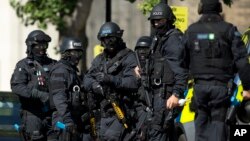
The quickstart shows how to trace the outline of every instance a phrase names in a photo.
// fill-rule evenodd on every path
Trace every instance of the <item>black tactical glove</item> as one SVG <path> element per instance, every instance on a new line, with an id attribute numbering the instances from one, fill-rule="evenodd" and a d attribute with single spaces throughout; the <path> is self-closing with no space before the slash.
<path id="1" fill-rule="evenodd" d="M 92 85 L 92 89 L 93 93 L 102 95 L 103 96 L 104 96 L 104 92 L 102 87 L 98 82 L 94 82 Z"/>
<path id="2" fill-rule="evenodd" d="M 49 100 L 49 93 L 47 92 L 40 91 L 35 88 L 33 90 L 32 88 L 31 96 L 32 98 L 36 98 L 40 99 L 40 101 L 44 103 L 47 102 L 48 98 Z"/>
<path id="3" fill-rule="evenodd" d="M 98 82 L 104 83 L 108 83 L 112 82 L 112 75 L 108 75 L 108 74 L 101 72 L 97 72 L 99 73 L 96 73 L 95 77 Z"/>

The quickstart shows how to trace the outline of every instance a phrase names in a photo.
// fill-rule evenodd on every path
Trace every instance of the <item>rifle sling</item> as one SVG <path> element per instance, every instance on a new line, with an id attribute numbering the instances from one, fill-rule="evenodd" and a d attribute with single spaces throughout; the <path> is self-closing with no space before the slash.
<path id="1" fill-rule="evenodd" d="M 106 69 L 108 69 L 116 62 L 122 59 L 123 57 L 124 59 L 126 55 L 130 52 L 131 52 L 130 49 L 126 48 L 127 49 L 122 50 L 113 58 L 109 61 L 108 62 L 106 65 Z"/>

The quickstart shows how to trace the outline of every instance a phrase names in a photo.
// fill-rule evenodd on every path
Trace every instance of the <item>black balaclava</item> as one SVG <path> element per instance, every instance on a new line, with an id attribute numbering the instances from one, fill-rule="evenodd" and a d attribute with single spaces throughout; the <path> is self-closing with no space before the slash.
<path id="1" fill-rule="evenodd" d="M 75 50 L 69 50 L 62 54 L 62 58 L 66 61 L 73 66 L 77 67 L 76 66 L 78 65 L 81 58 L 83 54 L 82 50 L 77 50 L 77 49 Z"/>
<path id="2" fill-rule="evenodd" d="M 107 37 L 101 38 L 101 45 L 104 46 L 104 51 L 105 53 L 108 58 L 112 58 L 121 50 L 125 48 L 126 48 L 126 46 L 122 39 L 123 38 L 113 36 L 109 36 Z"/>
<path id="3" fill-rule="evenodd" d="M 44 31 L 38 30 L 32 30 L 34 31 L 30 32 L 25 41 L 25 42 L 27 46 L 26 55 L 27 53 L 27 58 L 36 60 L 37 61 L 41 63 L 45 63 L 47 60 L 48 59 L 47 54 L 46 52 L 48 47 L 48 43 L 51 41 L 51 37 L 43 32 Z"/>
<path id="4" fill-rule="evenodd" d="M 154 30 L 155 34 L 161 37 L 162 36 L 169 30 L 175 27 L 174 24 L 174 23 L 176 19 L 175 15 L 174 15 L 172 10 L 170 6 L 168 4 L 164 3 L 160 3 L 156 5 L 155 5 L 152 10 L 148 19 L 149 19 Z M 161 23 L 162 24 L 156 27 L 155 22 L 155 20 L 164 20 L 162 19 L 166 19 L 166 21 Z"/>
<path id="5" fill-rule="evenodd" d="M 166 21 L 166 22 L 162 24 L 157 27 L 156 28 L 153 24 L 153 20 L 151 20 L 152 27 L 154 28 L 155 34 L 161 37 L 168 31 L 171 29 L 175 28 L 175 26 L 174 26 L 172 21 Z"/>
<path id="6" fill-rule="evenodd" d="M 145 69 L 146 65 L 146 61 L 149 57 L 150 48 L 148 47 L 141 47 L 135 50 L 138 56 L 139 62 L 140 60 L 140 64 L 142 71 L 142 73 L 145 73 L 146 67 Z"/>
<path id="7" fill-rule="evenodd" d="M 33 44 L 31 48 L 31 53 L 34 59 L 35 60 L 41 63 L 44 63 L 48 57 L 47 58 L 47 53 L 48 43 L 46 42 L 40 42 L 36 44 Z"/>

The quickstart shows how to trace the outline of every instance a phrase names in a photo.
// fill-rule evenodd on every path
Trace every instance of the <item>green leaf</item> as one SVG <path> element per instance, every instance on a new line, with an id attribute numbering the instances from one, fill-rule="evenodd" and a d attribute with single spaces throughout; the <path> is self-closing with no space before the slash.
<path id="1" fill-rule="evenodd" d="M 143 0 L 143 2 L 139 3 L 138 6 L 139 10 L 141 10 L 144 15 L 146 15 L 151 12 L 151 11 L 153 7 L 154 6 L 160 2 L 160 0 Z"/>
<path id="2" fill-rule="evenodd" d="M 23 22 L 26 26 L 35 24 L 40 28 L 46 29 L 48 23 L 51 23 L 57 27 L 60 27 L 61 30 L 65 25 L 66 24 L 63 20 L 62 16 L 70 16 L 73 12 L 75 8 L 78 1 L 79 0 L 29 0 L 25 2 L 23 2 L 19 0 L 10 0 L 10 4 L 14 9 L 15 10 L 18 17 L 22 19 Z"/>
<path id="3" fill-rule="evenodd" d="M 233 0 L 223 0 L 224 4 L 228 5 L 230 8 L 233 3 Z"/>

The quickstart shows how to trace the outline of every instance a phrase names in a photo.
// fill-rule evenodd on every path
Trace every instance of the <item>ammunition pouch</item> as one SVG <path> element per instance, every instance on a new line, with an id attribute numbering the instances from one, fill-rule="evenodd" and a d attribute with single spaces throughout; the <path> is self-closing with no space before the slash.
<path id="1" fill-rule="evenodd" d="M 169 65 L 167 59 L 163 57 L 159 51 L 152 55 L 153 63 L 152 61 L 150 65 L 152 73 L 151 77 L 151 85 L 154 86 L 158 86 L 162 84 L 173 84 L 174 82 L 174 74 Z"/>
<path id="2" fill-rule="evenodd" d="M 81 105 L 81 103 L 80 92 L 73 92 L 72 95 L 72 104 L 71 102 L 73 109 L 79 108 Z"/>

